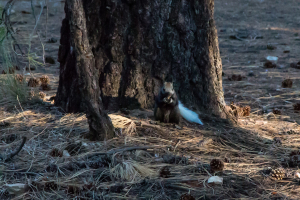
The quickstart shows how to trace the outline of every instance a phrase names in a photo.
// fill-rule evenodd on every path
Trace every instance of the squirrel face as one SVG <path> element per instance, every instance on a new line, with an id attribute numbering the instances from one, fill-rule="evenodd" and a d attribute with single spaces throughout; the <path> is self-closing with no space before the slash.
<path id="1" fill-rule="evenodd" d="M 162 92 L 163 94 L 168 96 L 172 96 L 174 93 L 173 83 L 171 82 L 164 82 L 164 84 L 162 88 Z"/>
<path id="2" fill-rule="evenodd" d="M 174 99 L 173 101 L 172 95 L 173 96 L 175 92 L 173 87 L 173 83 L 169 82 L 165 82 L 163 86 L 161 91 L 163 96 L 166 97 L 162 100 L 166 103 L 169 104 L 173 103 Z"/>

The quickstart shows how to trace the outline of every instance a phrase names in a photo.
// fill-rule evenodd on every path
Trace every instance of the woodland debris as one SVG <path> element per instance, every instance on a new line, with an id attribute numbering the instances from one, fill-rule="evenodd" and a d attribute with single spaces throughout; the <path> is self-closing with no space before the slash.
<path id="1" fill-rule="evenodd" d="M 290 167 L 299 167 L 300 165 L 300 150 L 296 150 L 292 151 L 289 155 L 289 157 L 285 158 L 283 158 L 282 163 L 283 166 Z"/>
<path id="2" fill-rule="evenodd" d="M 206 174 L 212 172 L 210 164 L 202 164 L 199 166 L 197 166 L 197 172 L 201 173 L 202 174 Z"/>
<path id="3" fill-rule="evenodd" d="M 39 96 L 42 100 L 43 99 L 46 97 L 46 94 L 43 92 L 39 92 Z"/>
<path id="4" fill-rule="evenodd" d="M 274 140 L 274 144 L 281 145 L 282 145 L 282 141 L 280 137 L 274 137 L 273 142 Z"/>
<path id="5" fill-rule="evenodd" d="M 279 108 L 274 108 L 273 110 L 273 114 L 277 115 L 281 115 L 281 110 L 277 109 Z"/>
<path id="6" fill-rule="evenodd" d="M 16 195 L 20 195 L 28 191 L 29 187 L 27 184 L 17 183 L 13 184 L 7 184 L 4 186 L 9 193 L 10 194 Z"/>
<path id="7" fill-rule="evenodd" d="M 45 91 L 47 91 L 51 90 L 51 86 L 48 84 L 46 84 L 42 83 L 41 85 L 41 89 Z"/>
<path id="8" fill-rule="evenodd" d="M 281 179 L 285 178 L 286 174 L 285 170 L 281 168 L 277 169 L 273 169 L 270 174 L 270 178 L 274 180 L 283 180 Z"/>
<path id="9" fill-rule="evenodd" d="M 30 65 L 30 69 L 27 65 L 26 68 L 26 70 L 29 71 L 29 69 L 32 71 L 36 70 L 36 67 L 32 65 Z"/>
<path id="10" fill-rule="evenodd" d="M 28 97 L 34 97 L 35 95 L 35 94 L 34 90 L 30 90 L 28 95 L 30 96 Z"/>
<path id="11" fill-rule="evenodd" d="M 125 187 L 123 184 L 117 184 L 109 187 L 109 191 L 112 193 L 121 193 Z"/>
<path id="12" fill-rule="evenodd" d="M 285 88 L 292 88 L 293 82 L 291 79 L 285 79 L 282 83 L 282 87 Z"/>
<path id="13" fill-rule="evenodd" d="M 53 164 L 49 164 L 51 165 L 47 166 L 45 170 L 48 172 L 52 172 L 56 173 L 58 170 L 58 166 L 57 165 L 52 163 Z"/>
<path id="14" fill-rule="evenodd" d="M 195 200 L 195 199 L 192 195 L 188 194 L 183 194 L 182 196 L 181 194 L 180 200 Z"/>
<path id="15" fill-rule="evenodd" d="M 63 150 L 63 157 L 70 157 L 71 156 L 67 150 Z"/>
<path id="16" fill-rule="evenodd" d="M 171 175 L 170 168 L 168 166 L 164 166 L 160 171 L 160 177 L 167 178 L 169 178 Z"/>
<path id="17" fill-rule="evenodd" d="M 12 124 L 6 121 L 0 121 L 0 127 L 7 127 L 11 125 Z"/>
<path id="18" fill-rule="evenodd" d="M 297 103 L 293 105 L 294 110 L 300 110 L 300 103 Z"/>
<path id="19" fill-rule="evenodd" d="M 266 58 L 267 60 L 272 62 L 277 63 L 278 59 L 278 57 L 272 56 L 267 56 Z"/>
<path id="20" fill-rule="evenodd" d="M 208 183 L 213 183 L 217 185 L 222 185 L 223 183 L 223 178 L 218 176 L 212 176 L 208 179 Z"/>
<path id="21" fill-rule="evenodd" d="M 16 74 L 15 77 L 14 77 L 16 82 L 21 83 L 22 83 L 24 79 L 23 75 L 19 74 Z"/>
<path id="22" fill-rule="evenodd" d="M 40 80 L 41 84 L 49 84 L 50 82 L 50 80 L 48 76 L 46 75 L 42 75 L 44 76 L 40 77 Z"/>
<path id="23" fill-rule="evenodd" d="M 300 69 L 300 61 L 297 63 L 291 63 L 290 66 L 291 68 Z"/>
<path id="24" fill-rule="evenodd" d="M 253 71 L 250 71 L 248 74 L 248 76 L 252 77 L 256 75 L 255 74 Z"/>
<path id="25" fill-rule="evenodd" d="M 246 77 L 239 75 L 232 74 L 234 75 L 228 76 L 228 80 L 231 81 L 242 81 L 242 79 Z"/>
<path id="26" fill-rule="evenodd" d="M 50 182 L 46 182 L 44 186 L 44 189 L 50 191 L 57 190 L 58 186 L 54 181 L 48 181 Z"/>
<path id="27" fill-rule="evenodd" d="M 54 148 L 54 150 L 53 148 L 49 154 L 50 156 L 55 157 L 62 157 L 63 156 L 63 152 L 56 148 Z"/>
<path id="28" fill-rule="evenodd" d="M 219 172 L 223 171 L 224 167 L 224 165 L 223 161 L 222 161 L 218 159 L 212 159 L 210 163 L 210 167 L 212 172 L 215 173 L 215 172 Z"/>
<path id="29" fill-rule="evenodd" d="M 275 68 L 278 66 L 276 64 L 270 61 L 266 61 L 264 64 L 264 67 L 267 68 Z"/>
<path id="30" fill-rule="evenodd" d="M 65 150 L 72 156 L 78 155 L 78 154 L 83 152 L 84 150 L 85 152 L 85 148 L 82 144 L 82 142 L 75 143 L 71 143 L 71 141 L 64 150 Z"/>
<path id="31" fill-rule="evenodd" d="M 45 58 L 45 62 L 51 64 L 55 64 L 55 60 L 50 56 L 46 56 Z"/>
<path id="32" fill-rule="evenodd" d="M 183 156 L 176 156 L 172 154 L 165 154 L 162 156 L 163 160 L 164 163 L 173 164 L 180 164 L 178 163 L 184 164 L 188 164 L 188 158 L 187 158 Z"/>
<path id="33" fill-rule="evenodd" d="M 20 12 L 24 13 L 22 14 L 31 14 L 31 12 L 25 11 L 24 10 Z"/>
<path id="34" fill-rule="evenodd" d="M 53 38 L 51 38 L 46 42 L 49 43 L 56 43 L 57 41 L 57 39 L 52 37 Z"/>
<path id="35" fill-rule="evenodd" d="M 13 74 L 15 73 L 15 68 L 14 67 L 10 67 L 9 67 L 7 72 L 7 70 L 3 70 L 2 73 L 3 74 L 8 74 L 6 73 Z"/>
<path id="36" fill-rule="evenodd" d="M 275 46 L 271 45 L 267 45 L 267 49 L 270 50 L 275 50 L 277 48 Z"/>
<path id="37" fill-rule="evenodd" d="M 230 107 L 234 115 L 234 116 L 238 118 L 239 117 L 245 116 L 249 116 L 251 111 L 251 107 L 249 106 L 243 106 L 234 104 L 234 102 L 231 102 Z"/>
<path id="38" fill-rule="evenodd" d="M 33 78 L 33 77 L 29 79 L 28 84 L 29 87 L 37 87 L 39 84 L 40 83 L 38 79 L 37 78 Z"/>
<path id="39" fill-rule="evenodd" d="M 288 130 L 286 133 L 290 135 L 291 134 L 298 134 L 298 132 L 294 130 L 290 129 L 292 130 Z"/>
<path id="40" fill-rule="evenodd" d="M 22 141 L 18 149 L 12 153 L 5 157 L 2 157 L 0 154 L 0 160 L 4 161 L 5 162 L 9 161 L 21 151 L 27 139 L 27 137 L 23 136 L 22 139 Z"/>

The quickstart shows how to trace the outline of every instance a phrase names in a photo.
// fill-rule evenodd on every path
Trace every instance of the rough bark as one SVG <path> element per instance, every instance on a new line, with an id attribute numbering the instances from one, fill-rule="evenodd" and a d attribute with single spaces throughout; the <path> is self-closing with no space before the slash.
<path id="1" fill-rule="evenodd" d="M 221 117 L 226 117 L 222 108 L 225 104 L 222 87 L 222 65 L 219 53 L 217 33 L 213 17 L 214 13 L 214 0 L 97 0 L 91 1 L 75 0 L 82 3 L 86 21 L 87 38 L 92 55 L 89 61 L 98 69 L 100 89 L 105 109 L 116 110 L 121 107 L 134 108 L 154 108 L 154 97 L 158 92 L 164 78 L 172 75 L 175 89 L 181 101 L 190 108 L 201 110 Z M 82 93 L 77 93 L 80 87 L 77 81 L 78 74 L 73 69 L 76 56 L 70 53 L 69 43 L 75 39 L 68 35 L 70 25 L 66 21 L 70 20 L 70 15 L 66 15 L 62 28 L 61 46 L 59 56 L 61 64 L 60 81 L 56 102 L 69 112 L 76 112 L 84 110 Z M 74 12 L 69 5 L 70 1 L 67 1 L 66 12 L 70 13 Z"/>
<path id="2" fill-rule="evenodd" d="M 81 0 L 67 0 L 65 8 L 66 14 L 66 18 L 63 22 L 59 60 L 61 65 L 61 70 L 58 94 L 56 101 L 60 101 L 61 95 L 65 93 L 69 94 L 67 104 L 76 104 L 76 102 L 80 102 L 81 109 L 86 111 L 89 124 L 90 132 L 87 137 L 93 140 L 102 140 L 112 138 L 114 134 L 112 122 L 103 108 L 102 101 L 100 96 L 99 81 L 99 70 L 95 64 L 95 59 L 92 51 L 92 47 L 90 46 L 86 23 L 86 17 L 84 8 Z M 67 93 L 72 90 L 75 93 Z M 70 111 L 66 106 L 66 111 Z"/>

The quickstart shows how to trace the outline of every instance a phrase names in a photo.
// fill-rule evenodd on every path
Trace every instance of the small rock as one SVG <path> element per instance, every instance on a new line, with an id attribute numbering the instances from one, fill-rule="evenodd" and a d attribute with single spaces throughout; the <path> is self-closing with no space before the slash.
<path id="1" fill-rule="evenodd" d="M 222 178 L 218 176 L 212 176 L 208 179 L 208 183 L 213 183 L 219 185 L 223 184 L 223 178 Z"/>
<path id="2" fill-rule="evenodd" d="M 46 56 L 45 58 L 45 62 L 51 64 L 55 64 L 55 60 L 50 56 Z"/>
<path id="3" fill-rule="evenodd" d="M 266 58 L 267 60 L 272 62 L 277 63 L 278 59 L 278 57 L 271 56 L 267 56 Z"/>
<path id="4" fill-rule="evenodd" d="M 66 157 L 70 157 L 70 155 L 67 150 L 63 150 L 63 156 Z"/>

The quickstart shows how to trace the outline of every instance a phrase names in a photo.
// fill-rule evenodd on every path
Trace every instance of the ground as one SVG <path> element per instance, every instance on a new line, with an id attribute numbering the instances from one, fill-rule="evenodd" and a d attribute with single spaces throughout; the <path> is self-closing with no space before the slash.
<path id="1" fill-rule="evenodd" d="M 300 2 L 293 0 L 284 2 L 276 0 L 215 0 L 215 14 L 224 73 L 223 80 L 224 93 L 227 106 L 232 102 L 245 106 L 249 105 L 251 109 L 250 116 L 238 117 L 238 125 L 233 126 L 217 119 L 203 118 L 204 126 L 198 126 L 184 122 L 183 127 L 153 123 L 153 110 L 140 111 L 136 110 L 109 114 L 118 130 L 118 137 L 104 142 L 91 142 L 80 137 L 89 130 L 84 114 L 66 114 L 60 108 L 54 107 L 49 98 L 55 94 L 58 85 L 59 65 L 57 61 L 61 22 L 64 17 L 64 1 L 49 1 L 48 10 L 49 14 L 46 39 L 46 10 L 43 11 L 37 27 L 47 56 L 52 56 L 57 63 L 39 67 L 30 75 L 26 75 L 27 81 L 31 75 L 38 78 L 46 74 L 50 79 L 51 91 L 45 91 L 46 97 L 41 101 L 22 103 L 5 99 L 0 101 L 0 120 L 1 156 L 7 155 L 19 146 L 22 136 L 26 136 L 27 140 L 21 152 L 10 161 L 0 163 L 0 199 L 9 199 L 17 195 L 26 199 L 179 199 L 181 195 L 189 193 L 197 199 L 299 199 L 300 190 L 297 169 L 298 161 L 293 167 L 285 164 L 291 152 L 299 149 L 299 113 L 295 111 L 293 105 L 299 101 L 299 69 L 293 68 L 289 65 L 300 61 L 299 36 Z M 29 36 L 34 29 L 35 23 L 29 1 L 21 0 L 14 5 L 11 19 L 17 39 L 21 46 L 29 43 Z M 214 175 L 224 178 L 222 185 L 207 184 L 207 179 L 215 173 L 210 172 L 209 164 L 212 159 L 219 159 L 225 163 L 223 172 L 218 172 Z M 42 46 L 38 36 L 33 34 L 31 51 L 41 58 L 43 54 Z M 270 168 L 275 169 L 282 167 L 285 171 L 285 178 L 275 181 L 270 178 Z M 278 58 L 275 68 L 264 68 L 267 56 L 274 56 Z M 291 88 L 282 88 L 282 81 L 289 78 L 294 82 Z M 242 81 L 229 81 L 231 75 L 241 75 Z M 36 16 L 40 14 L 41 8 L 35 1 L 34 7 Z M 56 43 L 45 43 L 51 38 L 57 39 Z M 1 74 L 2 80 L 8 75 Z M 273 113 L 274 108 L 278 114 Z"/>

